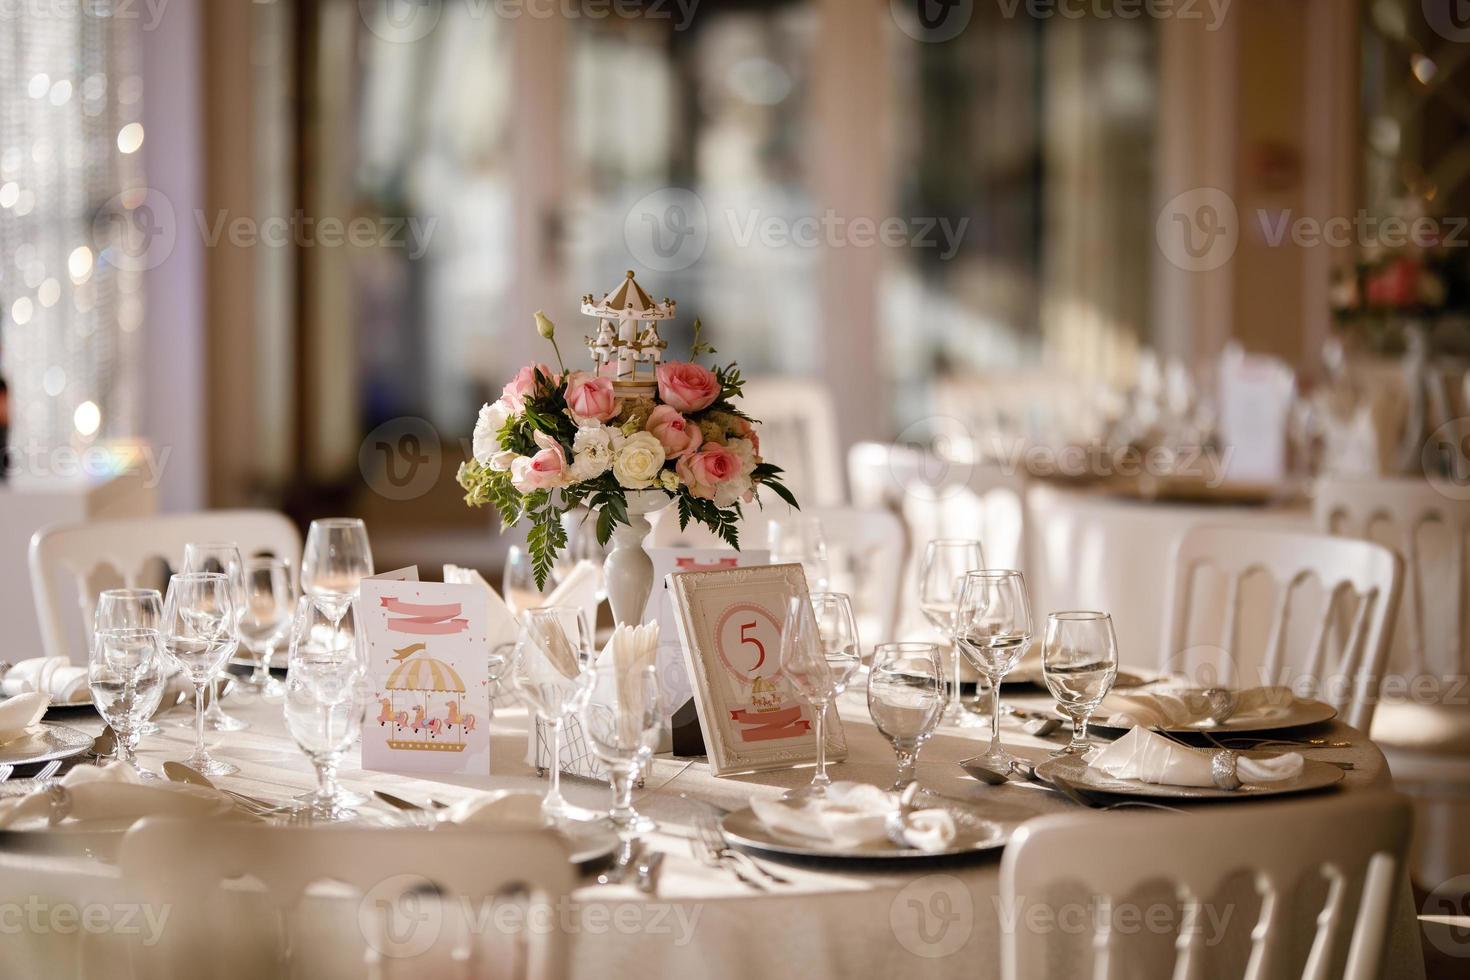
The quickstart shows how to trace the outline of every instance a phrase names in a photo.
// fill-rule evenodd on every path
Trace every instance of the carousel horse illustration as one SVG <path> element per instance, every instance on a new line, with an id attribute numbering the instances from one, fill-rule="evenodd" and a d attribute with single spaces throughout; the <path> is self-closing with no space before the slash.
<path id="1" fill-rule="evenodd" d="M 447 708 L 447 723 L 450 728 L 457 726 L 461 727 L 464 733 L 473 732 L 476 726 L 476 717 L 473 713 L 461 714 L 458 701 L 449 701 Z"/>

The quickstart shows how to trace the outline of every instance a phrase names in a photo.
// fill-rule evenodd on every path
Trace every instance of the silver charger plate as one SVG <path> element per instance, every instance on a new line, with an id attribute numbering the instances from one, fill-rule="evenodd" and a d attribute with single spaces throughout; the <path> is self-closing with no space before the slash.
<path id="1" fill-rule="evenodd" d="M 68 758 L 89 751 L 94 741 L 93 736 L 74 728 L 50 722 L 43 721 L 38 726 L 38 730 L 0 746 L 0 764 L 24 765 Z"/>
<path id="2" fill-rule="evenodd" d="M 986 853 L 1005 846 L 1019 822 L 993 820 L 980 816 L 977 810 L 958 801 L 921 794 L 918 804 L 922 807 L 943 806 L 954 815 L 957 834 L 952 846 L 942 851 L 927 851 L 899 846 L 887 840 L 869 842 L 857 848 L 838 848 L 775 833 L 766 827 L 749 807 L 727 814 L 720 823 L 721 830 L 728 843 L 746 850 L 769 855 L 850 862 L 881 862 L 949 859 Z"/>
<path id="3" fill-rule="evenodd" d="M 1091 767 L 1078 756 L 1060 756 L 1036 766 L 1036 776 L 1044 780 L 1059 777 L 1086 793 L 1100 793 L 1112 796 L 1175 800 L 1233 800 L 1277 796 L 1319 791 L 1335 785 L 1344 778 L 1345 772 L 1337 766 L 1308 758 L 1301 773 L 1291 779 L 1255 784 L 1244 784 L 1236 790 L 1226 790 L 1213 787 L 1190 787 L 1148 783 L 1137 780 L 1116 778 Z"/>
<path id="4" fill-rule="evenodd" d="M 1247 716 L 1229 719 L 1222 724 L 1199 724 L 1159 729 L 1171 734 L 1242 734 L 1279 731 L 1316 725 L 1332 720 L 1337 716 L 1337 710 L 1329 704 L 1310 699 L 1295 698 L 1283 714 L 1267 718 Z M 1130 729 L 1105 724 L 1095 719 L 1089 723 L 1089 729 L 1108 737 L 1120 737 Z"/>

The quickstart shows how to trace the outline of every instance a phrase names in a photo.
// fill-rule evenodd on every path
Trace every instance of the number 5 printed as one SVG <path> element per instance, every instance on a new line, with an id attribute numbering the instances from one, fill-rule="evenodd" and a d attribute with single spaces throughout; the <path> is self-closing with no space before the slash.
<path id="1" fill-rule="evenodd" d="M 766 656 L 765 646 L 757 639 L 749 635 L 748 631 L 754 629 L 758 624 L 753 620 L 740 625 L 740 643 L 754 646 L 757 652 L 757 658 L 753 666 L 749 668 L 750 672 L 758 671 L 764 663 Z"/>

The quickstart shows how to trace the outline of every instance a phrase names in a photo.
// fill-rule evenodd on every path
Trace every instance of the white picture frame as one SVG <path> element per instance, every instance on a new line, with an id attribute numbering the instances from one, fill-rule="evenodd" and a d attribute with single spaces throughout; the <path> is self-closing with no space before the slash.
<path id="1" fill-rule="evenodd" d="M 716 776 L 796 767 L 816 762 L 813 707 L 800 696 L 781 673 L 779 659 L 780 640 L 787 602 L 791 597 L 809 591 L 800 564 L 783 564 L 670 574 L 668 580 L 678 630 L 711 769 Z M 846 757 L 845 739 L 836 711 L 829 711 L 826 728 L 827 760 L 840 761 Z"/>

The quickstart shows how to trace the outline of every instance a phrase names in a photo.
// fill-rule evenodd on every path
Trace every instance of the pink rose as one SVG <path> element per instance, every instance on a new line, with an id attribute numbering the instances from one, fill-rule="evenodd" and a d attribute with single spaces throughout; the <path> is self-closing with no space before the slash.
<path id="1" fill-rule="evenodd" d="M 534 436 L 535 443 L 542 448 L 532 457 L 518 457 L 511 464 L 511 480 L 516 489 L 524 494 L 537 490 L 554 489 L 565 485 L 567 481 L 567 463 L 563 447 L 555 440 L 543 433 L 537 431 Z"/>
<path id="2" fill-rule="evenodd" d="M 751 442 L 755 455 L 759 458 L 760 450 L 760 440 L 756 427 L 749 421 L 736 415 L 735 420 L 735 426 L 739 438 L 744 438 Z"/>
<path id="3" fill-rule="evenodd" d="M 656 437 L 663 448 L 667 459 L 677 459 L 698 449 L 703 440 L 700 428 L 686 419 L 675 409 L 668 405 L 660 405 L 651 412 L 645 427 L 647 431 Z"/>
<path id="4" fill-rule="evenodd" d="M 676 470 L 691 494 L 696 497 L 714 500 L 718 486 L 739 476 L 741 466 L 739 457 L 733 452 L 721 446 L 705 446 L 702 451 L 684 456 L 677 461 Z"/>
<path id="5" fill-rule="evenodd" d="M 503 400 L 517 413 L 524 410 L 526 399 L 534 394 L 536 386 L 535 372 L 539 369 L 542 374 L 549 379 L 555 380 L 557 376 L 548 366 L 542 363 L 535 363 L 523 367 L 510 382 L 506 384 L 503 390 Z"/>
<path id="6" fill-rule="evenodd" d="M 712 371 L 696 364 L 670 361 L 660 364 L 656 371 L 659 396 L 662 402 L 683 413 L 690 413 L 704 410 L 721 395 L 722 386 Z"/>
<path id="7" fill-rule="evenodd" d="M 577 421 L 593 420 L 604 422 L 614 417 L 618 410 L 612 381 L 604 377 L 597 377 L 586 371 L 578 371 L 568 374 L 565 398 L 568 408 Z"/>

